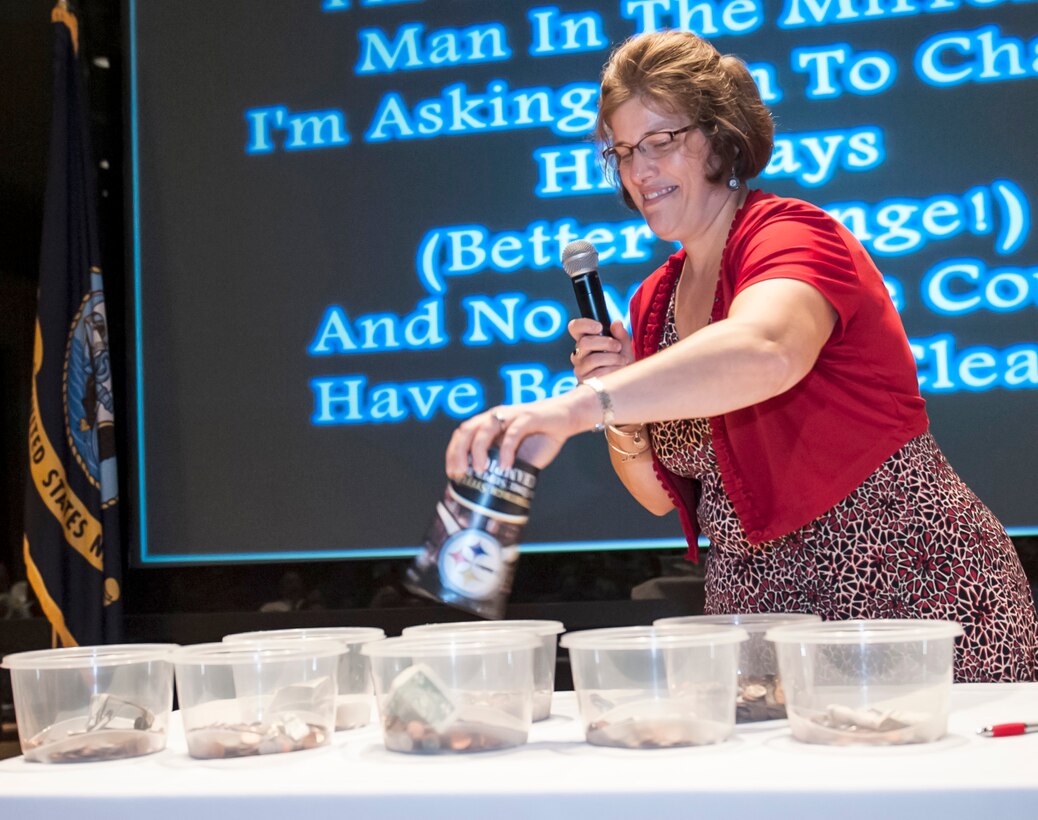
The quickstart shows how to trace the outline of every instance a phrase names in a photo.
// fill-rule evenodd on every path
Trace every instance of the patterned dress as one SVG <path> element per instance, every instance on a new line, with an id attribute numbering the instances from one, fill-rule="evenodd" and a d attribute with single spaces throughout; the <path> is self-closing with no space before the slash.
<path id="1" fill-rule="evenodd" d="M 850 495 L 810 523 L 782 537 L 755 545 L 749 543 L 721 480 L 707 418 L 650 424 L 653 446 L 662 465 L 675 474 L 698 480 L 702 484 L 697 514 L 702 532 L 710 541 L 706 580 L 706 613 L 812 612 L 827 620 L 893 618 L 934 618 L 958 621 L 966 632 L 956 645 L 955 678 L 961 682 L 1038 680 L 1038 623 L 1029 585 L 1014 547 L 998 520 L 954 472 L 929 432 L 910 440 Z M 677 342 L 673 294 L 659 349 Z"/>

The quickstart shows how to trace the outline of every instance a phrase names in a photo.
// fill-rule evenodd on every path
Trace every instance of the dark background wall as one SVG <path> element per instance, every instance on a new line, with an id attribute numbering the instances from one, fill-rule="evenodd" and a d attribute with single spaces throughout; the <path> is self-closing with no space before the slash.
<path id="1" fill-rule="evenodd" d="M 8 79 L 0 85 L 0 299 L 3 317 L 0 333 L 0 433 L 4 469 L 0 470 L 0 560 L 20 576 L 20 545 L 26 445 L 22 431 L 26 429 L 29 393 L 27 364 L 31 362 L 32 336 L 44 180 L 45 176 L 50 93 L 50 45 L 49 4 L 42 0 L 29 0 L 25 2 L 0 4 L 0 75 Z"/>

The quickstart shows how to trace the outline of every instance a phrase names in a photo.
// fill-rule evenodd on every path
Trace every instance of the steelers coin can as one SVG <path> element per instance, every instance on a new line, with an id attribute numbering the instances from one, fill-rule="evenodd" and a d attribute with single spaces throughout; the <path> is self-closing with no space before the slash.
<path id="1" fill-rule="evenodd" d="M 504 615 L 518 557 L 520 536 L 529 516 L 538 469 L 518 458 L 509 470 L 501 470 L 496 449 L 491 449 L 487 469 L 477 472 L 470 468 L 463 477 L 449 481 L 425 537 L 425 548 L 408 569 L 404 584 L 413 592 L 489 619 L 501 619 Z"/>

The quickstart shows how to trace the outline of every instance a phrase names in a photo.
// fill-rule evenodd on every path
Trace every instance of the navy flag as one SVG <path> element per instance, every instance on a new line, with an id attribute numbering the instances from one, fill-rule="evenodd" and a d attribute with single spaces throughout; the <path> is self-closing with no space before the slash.
<path id="1" fill-rule="evenodd" d="M 78 59 L 78 29 L 75 17 L 63 0 L 52 11 L 54 46 L 53 116 L 44 214 L 28 438 L 29 464 L 23 554 L 30 583 L 52 627 L 54 645 L 71 646 L 110 643 L 121 640 L 121 563 L 111 367 L 97 225 L 96 188 L 87 124 L 85 91 Z"/>

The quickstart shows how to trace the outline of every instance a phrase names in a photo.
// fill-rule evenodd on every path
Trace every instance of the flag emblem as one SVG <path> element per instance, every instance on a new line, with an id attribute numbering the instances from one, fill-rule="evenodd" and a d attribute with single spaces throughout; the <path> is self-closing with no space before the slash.
<path id="1" fill-rule="evenodd" d="M 104 299 L 99 272 L 91 271 L 92 290 L 84 296 L 80 309 L 71 324 L 64 367 L 64 402 L 66 431 L 71 450 L 89 482 L 100 491 L 103 507 L 118 501 L 114 431 L 114 407 L 111 378 L 111 367 Z"/>

